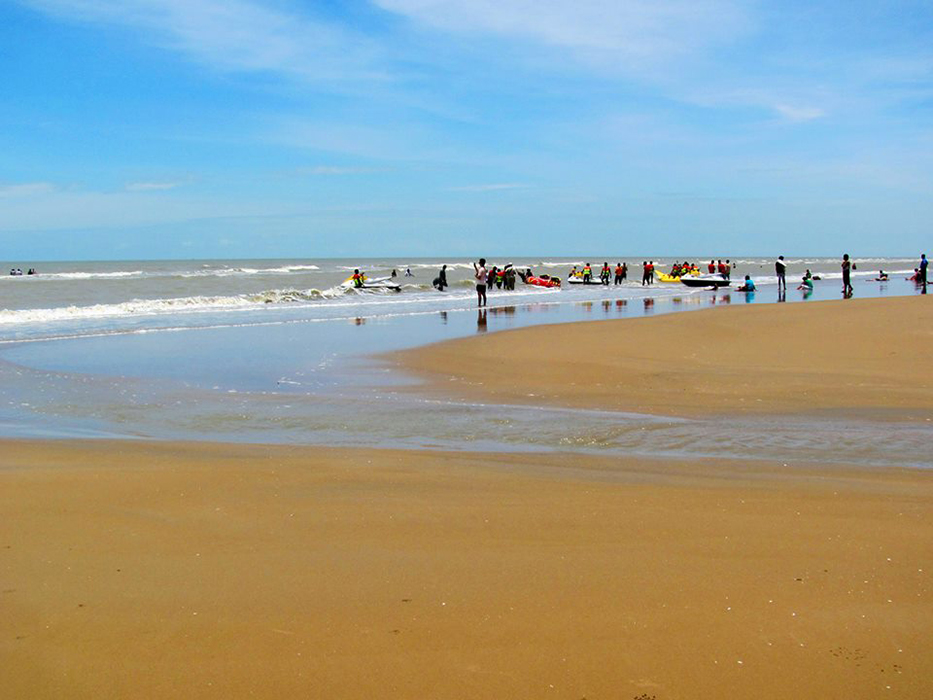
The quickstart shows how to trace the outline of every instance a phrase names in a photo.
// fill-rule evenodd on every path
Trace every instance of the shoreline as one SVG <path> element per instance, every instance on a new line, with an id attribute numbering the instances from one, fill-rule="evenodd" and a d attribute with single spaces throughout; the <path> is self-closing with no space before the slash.
<path id="1" fill-rule="evenodd" d="M 425 382 L 413 390 L 509 403 L 538 404 L 687 417 L 703 414 L 773 414 L 858 411 L 861 415 L 892 413 L 899 419 L 926 421 L 933 419 L 933 384 L 923 369 L 933 342 L 933 308 L 917 297 L 888 298 L 707 308 L 681 314 L 572 323 L 502 331 L 492 336 L 457 339 L 390 354 L 389 362 Z"/>
<path id="2" fill-rule="evenodd" d="M 5 468 L 0 471 L 0 565 L 5 632 L 0 637 L 0 685 L 17 697 L 375 697 L 653 697 L 870 698 L 894 689 L 898 697 L 921 698 L 929 694 L 933 657 L 925 640 L 933 620 L 926 592 L 925 554 L 933 545 L 933 481 L 921 470 L 880 471 L 739 462 L 359 450 L 222 444 L 2 441 Z"/>

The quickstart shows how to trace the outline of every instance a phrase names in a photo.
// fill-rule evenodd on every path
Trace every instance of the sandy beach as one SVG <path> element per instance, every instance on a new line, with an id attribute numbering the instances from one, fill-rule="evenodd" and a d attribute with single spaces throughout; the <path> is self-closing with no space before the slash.
<path id="1" fill-rule="evenodd" d="M 494 454 L 128 441 L 4 441 L 0 447 L 0 686 L 10 698 L 589 698 L 925 698 L 931 695 L 933 607 L 930 603 L 933 485 L 928 471 L 773 462 L 680 460 L 563 454 Z M 849 409 L 924 415 L 929 361 L 925 298 L 871 302 L 735 308 L 620 322 L 528 329 L 424 348 L 404 357 L 450 391 L 441 367 L 461 379 L 455 387 L 512 400 L 518 386 L 557 402 L 583 402 L 577 387 L 604 382 L 593 394 L 603 406 L 660 409 L 681 392 L 706 387 L 706 396 L 734 403 L 763 391 L 760 409 L 789 410 L 802 386 L 809 388 L 809 406 L 835 409 L 841 382 Z M 633 354 L 602 352 L 577 359 L 567 340 L 582 335 L 600 345 L 633 348 Z M 742 332 L 744 353 L 703 353 L 725 327 Z M 794 341 L 805 328 L 836 340 L 804 353 Z M 670 342 L 681 333 L 695 339 L 693 354 Z M 661 350 L 653 362 L 637 351 L 646 342 Z M 623 389 L 632 382 L 645 389 L 645 404 Z M 864 342 L 896 331 L 900 344 Z"/>
<path id="2" fill-rule="evenodd" d="M 925 472 L 862 472 L 770 464 L 709 464 L 591 458 L 347 451 L 195 444 L 5 442 L 0 480 L 1 686 L 10 698 L 328 697 L 455 698 L 860 698 L 929 696 L 933 657 L 928 642 L 933 615 L 928 597 L 932 485 Z"/>
<path id="3" fill-rule="evenodd" d="M 859 414 L 925 420 L 933 417 L 933 385 L 929 373 L 933 351 L 933 307 L 925 296 L 760 306 L 723 306 L 684 314 L 522 329 L 427 346 L 395 355 L 403 367 L 430 381 L 434 392 L 516 403 L 553 403 L 570 406 L 673 415 L 712 413 L 850 411 Z"/>

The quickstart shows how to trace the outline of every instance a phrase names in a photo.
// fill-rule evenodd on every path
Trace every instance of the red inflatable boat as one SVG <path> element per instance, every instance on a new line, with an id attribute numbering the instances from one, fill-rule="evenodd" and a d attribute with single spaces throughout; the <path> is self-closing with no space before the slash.
<path id="1" fill-rule="evenodd" d="M 556 277 L 551 277 L 547 275 L 538 276 L 528 275 L 525 279 L 525 283 L 537 286 L 551 288 L 561 286 L 561 280 Z"/>

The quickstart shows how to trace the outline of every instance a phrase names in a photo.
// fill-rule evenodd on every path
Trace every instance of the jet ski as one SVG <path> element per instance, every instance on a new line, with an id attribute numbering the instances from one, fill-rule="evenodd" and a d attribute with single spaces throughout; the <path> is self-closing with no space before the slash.
<path id="1" fill-rule="evenodd" d="M 375 278 L 363 275 L 363 286 L 357 287 L 353 284 L 352 276 L 346 279 L 341 286 L 352 289 L 373 290 L 385 290 L 401 292 L 401 285 L 392 277 L 388 276 Z"/>
<path id="2" fill-rule="evenodd" d="M 599 277 L 595 275 L 591 277 L 589 282 L 585 282 L 581 274 L 580 276 L 569 276 L 567 282 L 574 285 L 582 285 L 603 286 L 603 284 Z"/>
<path id="3" fill-rule="evenodd" d="M 727 287 L 730 285 L 730 281 L 720 274 L 707 274 L 697 276 L 687 275 L 680 278 L 680 282 L 688 287 L 699 288 L 712 288 Z"/>

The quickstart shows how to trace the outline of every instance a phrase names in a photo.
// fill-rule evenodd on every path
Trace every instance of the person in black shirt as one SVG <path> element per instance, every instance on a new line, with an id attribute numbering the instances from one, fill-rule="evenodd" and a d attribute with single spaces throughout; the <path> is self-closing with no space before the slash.
<path id="1" fill-rule="evenodd" d="M 844 254 L 842 264 L 843 294 L 846 296 L 851 295 L 854 290 L 851 284 L 850 277 L 852 267 L 853 267 L 848 254 Z"/>

